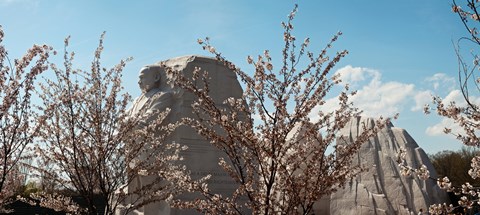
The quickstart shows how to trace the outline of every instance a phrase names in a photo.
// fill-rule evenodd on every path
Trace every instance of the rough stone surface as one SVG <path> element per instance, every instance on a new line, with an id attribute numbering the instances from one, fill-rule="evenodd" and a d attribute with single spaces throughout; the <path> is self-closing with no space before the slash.
<path id="1" fill-rule="evenodd" d="M 420 210 L 427 211 L 430 204 L 448 202 L 447 194 L 439 188 L 435 181 L 431 180 L 424 181 L 412 176 L 402 176 L 399 168 L 396 162 L 397 154 L 400 148 L 406 149 L 407 153 L 406 159 L 409 165 L 416 168 L 424 165 L 429 169 L 431 177 L 436 178 L 436 173 L 433 166 L 424 151 L 420 148 L 412 137 L 403 129 L 394 127 L 391 123 L 386 128 L 382 129 L 377 135 L 368 142 L 362 145 L 361 148 L 355 157 L 355 162 L 365 165 L 369 170 L 362 173 L 354 179 L 347 183 L 346 187 L 331 195 L 329 204 L 325 200 L 321 203 L 323 206 L 330 205 L 330 208 L 320 207 L 316 210 L 321 214 L 417 214 Z M 358 134 L 362 131 L 362 125 L 372 126 L 375 120 L 368 118 L 355 118 L 343 129 L 342 134 L 347 143 L 355 139 Z"/>

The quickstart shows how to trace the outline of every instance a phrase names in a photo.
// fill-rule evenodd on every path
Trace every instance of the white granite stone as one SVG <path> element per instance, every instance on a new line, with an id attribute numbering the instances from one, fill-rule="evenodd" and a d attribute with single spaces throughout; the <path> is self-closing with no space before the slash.
<path id="1" fill-rule="evenodd" d="M 329 209 L 322 207 L 316 211 L 324 211 L 320 214 L 412 214 L 417 214 L 420 210 L 427 211 L 430 204 L 448 202 L 447 194 L 439 188 L 434 180 L 422 180 L 412 176 L 401 176 L 399 167 L 396 162 L 397 154 L 400 148 L 406 149 L 407 153 L 406 159 L 409 165 L 413 167 L 419 167 L 423 164 L 427 167 L 432 177 L 436 178 L 436 171 L 424 151 L 420 148 L 412 137 L 403 129 L 394 127 L 391 123 L 386 128 L 382 129 L 377 135 L 361 146 L 360 150 L 355 156 L 355 163 L 359 163 L 364 165 L 370 169 L 360 174 L 354 179 L 347 183 L 346 187 L 331 195 L 329 204 L 323 203 L 323 205 L 330 205 Z M 362 130 L 362 124 L 364 123 L 369 126 L 373 126 L 374 120 L 370 118 L 354 118 L 341 132 L 347 143 L 355 139 Z"/>
<path id="2" fill-rule="evenodd" d="M 191 79 L 193 70 L 197 67 L 209 72 L 210 94 L 219 108 L 224 107 L 223 101 L 230 97 L 241 98 L 243 92 L 235 73 L 213 58 L 198 56 L 183 56 L 159 62 L 150 66 L 158 71 L 159 87 L 154 87 L 148 92 L 143 92 L 141 96 L 135 100 L 131 111 L 134 113 L 143 110 L 146 114 L 156 112 L 147 109 L 159 109 L 172 108 L 167 120 L 172 121 L 178 120 L 184 117 L 195 118 L 191 106 L 192 102 L 196 99 L 194 95 L 181 89 L 173 87 L 167 83 L 167 77 L 163 65 L 181 72 L 186 77 Z M 225 196 L 230 196 L 237 187 L 231 179 L 221 168 L 218 164 L 220 157 L 224 157 L 224 153 L 213 146 L 208 141 L 201 137 L 193 130 L 185 126 L 181 126 L 169 137 L 168 141 L 174 141 L 187 146 L 189 148 L 181 154 L 184 158 L 185 163 L 193 178 L 200 178 L 205 176 L 211 174 L 209 181 L 209 188 L 213 193 L 217 193 Z M 147 205 L 131 214 L 147 215 L 158 214 L 200 214 L 192 210 L 182 210 L 165 207 L 165 202 L 160 202 Z M 183 200 L 192 200 L 196 198 L 201 198 L 200 194 L 188 193 L 178 197 Z M 143 86 L 150 84 L 151 80 L 144 80 L 139 82 L 141 88 L 150 88 Z M 150 101 L 153 93 L 161 96 L 155 96 L 165 99 Z M 135 182 L 135 184 L 130 189 L 143 183 L 141 178 Z M 203 87 L 202 82 L 198 81 L 198 86 Z"/>

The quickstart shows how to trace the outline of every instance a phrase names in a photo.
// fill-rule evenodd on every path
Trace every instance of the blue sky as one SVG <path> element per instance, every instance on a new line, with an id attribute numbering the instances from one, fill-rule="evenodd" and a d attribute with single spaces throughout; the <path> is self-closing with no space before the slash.
<path id="1" fill-rule="evenodd" d="M 454 138 L 443 135 L 441 131 L 449 122 L 432 114 L 427 116 L 423 114 L 420 107 L 430 101 L 431 94 L 454 100 L 460 99 L 456 86 L 457 64 L 453 42 L 466 33 L 458 17 L 451 12 L 451 2 L 447 0 L 411 0 L 393 1 L 377 0 L 361 1 L 315 0 L 293 1 L 266 0 L 262 1 L 246 0 L 239 1 L 227 0 L 186 0 L 168 1 L 158 0 L 134 1 L 110 0 L 96 1 L 92 0 L 76 1 L 54 0 L 0 0 L 0 22 L 5 32 L 4 43 L 11 57 L 18 58 L 33 44 L 49 44 L 62 51 L 64 37 L 71 35 L 70 50 L 76 52 L 76 68 L 88 69 L 100 35 L 103 31 L 107 31 L 103 59 L 105 66 L 112 66 L 120 60 L 131 56 L 135 59 L 130 62 L 124 71 L 124 85 L 127 91 L 135 97 L 141 93 L 137 85 L 138 71 L 142 66 L 177 56 L 192 54 L 209 55 L 196 44 L 197 38 L 210 37 L 215 47 L 231 60 L 247 71 L 251 68 L 245 64 L 246 55 L 258 55 L 268 48 L 274 58 L 279 56 L 283 37 L 280 22 L 284 21 L 296 2 L 300 6 L 295 22 L 295 35 L 299 38 L 311 37 L 311 51 L 318 53 L 333 35 L 339 30 L 344 33 L 331 51 L 347 49 L 351 53 L 337 65 L 336 70 L 360 93 L 354 102 L 368 114 L 390 116 L 399 111 L 401 117 L 393 124 L 407 130 L 423 149 L 430 153 L 446 149 L 457 149 L 462 146 Z"/>

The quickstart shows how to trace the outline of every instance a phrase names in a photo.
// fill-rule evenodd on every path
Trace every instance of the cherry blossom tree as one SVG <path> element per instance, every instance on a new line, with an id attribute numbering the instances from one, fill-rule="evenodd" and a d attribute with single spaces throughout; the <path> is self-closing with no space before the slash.
<path id="1" fill-rule="evenodd" d="M 19 173 L 22 163 L 28 156 L 25 152 L 37 133 L 38 128 L 33 121 L 32 115 L 31 102 L 32 91 L 34 90 L 34 81 L 39 74 L 43 72 L 48 68 L 47 61 L 52 48 L 46 45 L 33 45 L 26 53 L 23 57 L 14 60 L 13 65 L 3 44 L 4 34 L 3 30 L 0 25 L 0 126 L 0 209 L 3 211 L 6 205 L 15 199 L 12 197 L 18 187 L 23 185 L 25 176 Z"/>
<path id="2" fill-rule="evenodd" d="M 40 97 L 44 103 L 39 108 L 38 122 L 41 126 L 39 142 L 35 150 L 41 157 L 37 170 L 48 180 L 54 181 L 60 186 L 57 190 L 65 190 L 80 196 L 86 203 L 86 207 L 81 208 L 73 202 L 71 198 L 59 192 L 34 194 L 33 198 L 39 201 L 40 205 L 69 213 L 96 214 L 103 210 L 108 214 L 114 214 L 121 206 L 124 214 L 150 203 L 167 200 L 192 186 L 190 178 L 178 161 L 182 159 L 179 153 L 185 148 L 178 144 L 163 141 L 180 123 L 163 123 L 163 119 L 169 114 L 168 110 L 159 113 L 157 118 L 150 116 L 152 121 L 148 124 L 144 124 L 142 116 L 130 116 L 127 106 L 131 99 L 128 94 L 122 94 L 121 75 L 126 63 L 131 59 L 122 60 L 110 70 L 101 66 L 101 54 L 103 50 L 104 33 L 98 44 L 90 70 L 86 71 L 73 68 L 74 53 L 68 51 L 69 37 L 65 41 L 64 62 L 63 69 L 52 63 L 51 67 L 55 75 L 55 79 L 48 79 L 42 84 Z M 126 189 L 137 177 L 145 177 L 152 175 L 158 177 L 134 190 Z M 94 200 L 99 198 L 106 204 L 105 208 L 99 208 Z M 42 163 L 51 164 L 49 169 L 42 168 Z M 140 156 L 147 158 L 140 160 Z"/>
<path id="3" fill-rule="evenodd" d="M 472 0 L 464 0 L 462 5 L 458 5 L 456 1 L 453 0 L 452 11 L 458 15 L 470 36 L 460 38 L 457 43 L 456 50 L 459 66 L 458 77 L 461 91 L 466 105 L 460 104 L 454 102 L 444 103 L 440 97 L 436 97 L 434 101 L 436 105 L 436 110 L 439 115 L 452 119 L 457 125 L 461 127 L 464 133 L 455 133 L 449 128 L 445 128 L 445 133 L 449 133 L 454 135 L 463 143 L 468 146 L 480 146 L 478 134 L 476 131 L 480 128 L 480 111 L 478 106 L 479 86 L 480 80 L 478 74 L 479 64 L 480 60 L 478 55 L 473 51 L 466 55 L 462 53 L 462 45 L 468 49 L 475 48 L 480 45 L 480 39 L 478 35 L 477 27 L 480 23 L 479 16 L 477 9 L 479 2 Z M 462 10 L 462 7 L 467 8 Z"/>
<path id="4" fill-rule="evenodd" d="M 284 31 L 284 44 L 278 69 L 272 65 L 274 61 L 268 50 L 255 58 L 248 56 L 247 61 L 253 68 L 253 72 L 249 74 L 228 60 L 212 46 L 208 38 L 198 41 L 201 46 L 213 54 L 217 60 L 235 72 L 244 85 L 243 99 L 228 98 L 221 107 L 209 95 L 208 72 L 197 67 L 193 73 L 193 79 L 187 78 L 173 68 L 168 69 L 173 83 L 198 97 L 192 106 L 196 117 L 183 119 L 183 123 L 190 126 L 213 145 L 225 153 L 225 158 L 220 158 L 219 164 L 239 187 L 229 196 L 223 196 L 210 190 L 207 186 L 195 187 L 204 197 L 191 202 L 175 202 L 176 206 L 196 209 L 207 214 L 309 214 L 313 212 L 313 206 L 317 201 L 344 186 L 347 181 L 362 171 L 362 166 L 352 165 L 352 158 L 362 143 L 366 142 L 384 124 L 384 120 L 379 119 L 378 127 L 365 128 L 363 133 L 351 144 L 342 145 L 336 144 L 337 138 L 343 138 L 338 132 L 354 117 L 358 117 L 360 113 L 348 99 L 356 92 L 350 92 L 347 84 L 338 96 L 338 107 L 332 111 L 317 107 L 325 104 L 330 95 L 330 91 L 341 83 L 338 75 L 332 75 L 333 68 L 348 53 L 345 49 L 329 57 L 328 52 L 341 34 L 337 33 L 318 55 L 308 51 L 309 41 L 308 37 L 299 47 L 296 38 L 293 34 L 293 22 L 297 9 L 297 5 L 289 15 L 287 23 L 282 23 Z"/>
<path id="5" fill-rule="evenodd" d="M 474 51 L 480 44 L 480 38 L 478 34 L 479 19 L 480 15 L 478 9 L 480 2 L 476 0 L 464 0 L 460 1 L 452 0 L 452 11 L 458 15 L 463 25 L 468 32 L 468 36 L 460 38 L 456 44 L 455 50 L 457 55 L 459 67 L 458 76 L 460 87 L 464 100 L 460 102 L 444 102 L 441 97 L 434 97 L 433 101 L 436 113 L 453 121 L 461 130 L 454 130 L 448 127 L 444 129 L 444 133 L 453 135 L 460 141 L 467 146 L 480 147 L 480 138 L 479 134 L 480 126 L 480 111 L 479 106 L 480 80 L 478 74 L 480 58 Z M 436 179 L 429 177 L 428 172 L 420 169 L 411 168 L 400 155 L 398 160 L 400 165 L 404 170 L 405 175 L 416 174 L 425 179 L 436 180 L 440 188 L 459 196 L 458 207 L 462 207 L 469 209 L 480 202 L 480 189 L 471 185 L 470 183 L 464 182 L 459 186 L 452 185 L 452 181 L 447 177 Z M 432 214 L 445 214 L 449 213 L 456 208 L 451 204 L 438 204 L 430 206 L 429 212 Z M 475 155 L 471 161 L 471 169 L 467 172 L 472 179 L 480 178 L 480 155 Z M 431 112 L 430 106 L 426 105 L 424 110 L 427 114 Z M 463 47 L 471 51 L 467 54 L 463 54 Z"/>

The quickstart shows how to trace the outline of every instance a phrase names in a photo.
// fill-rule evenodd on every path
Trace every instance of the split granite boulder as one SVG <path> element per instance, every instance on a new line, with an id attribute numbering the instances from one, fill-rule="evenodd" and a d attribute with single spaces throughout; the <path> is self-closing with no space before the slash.
<path id="1" fill-rule="evenodd" d="M 331 195 L 329 199 L 324 200 L 319 204 L 316 212 L 320 214 L 416 214 L 421 211 L 426 212 L 430 204 L 448 202 L 447 193 L 440 189 L 435 180 L 422 180 L 415 176 L 402 176 L 401 170 L 396 161 L 398 152 L 401 148 L 405 149 L 407 153 L 406 158 L 408 165 L 417 168 L 424 164 L 430 172 L 431 177 L 436 178 L 436 172 L 426 153 L 418 145 L 406 130 L 395 127 L 391 124 L 389 124 L 366 143 L 363 144 L 354 158 L 356 164 L 360 163 L 368 168 L 368 170 L 360 174 L 355 178 L 348 182 L 344 188 Z M 359 118 L 354 119 L 345 127 L 341 133 L 344 138 L 339 138 L 339 143 L 347 144 L 355 139 L 357 135 L 361 132 L 363 125 L 370 127 L 374 125 L 375 121 L 370 118 Z"/>

